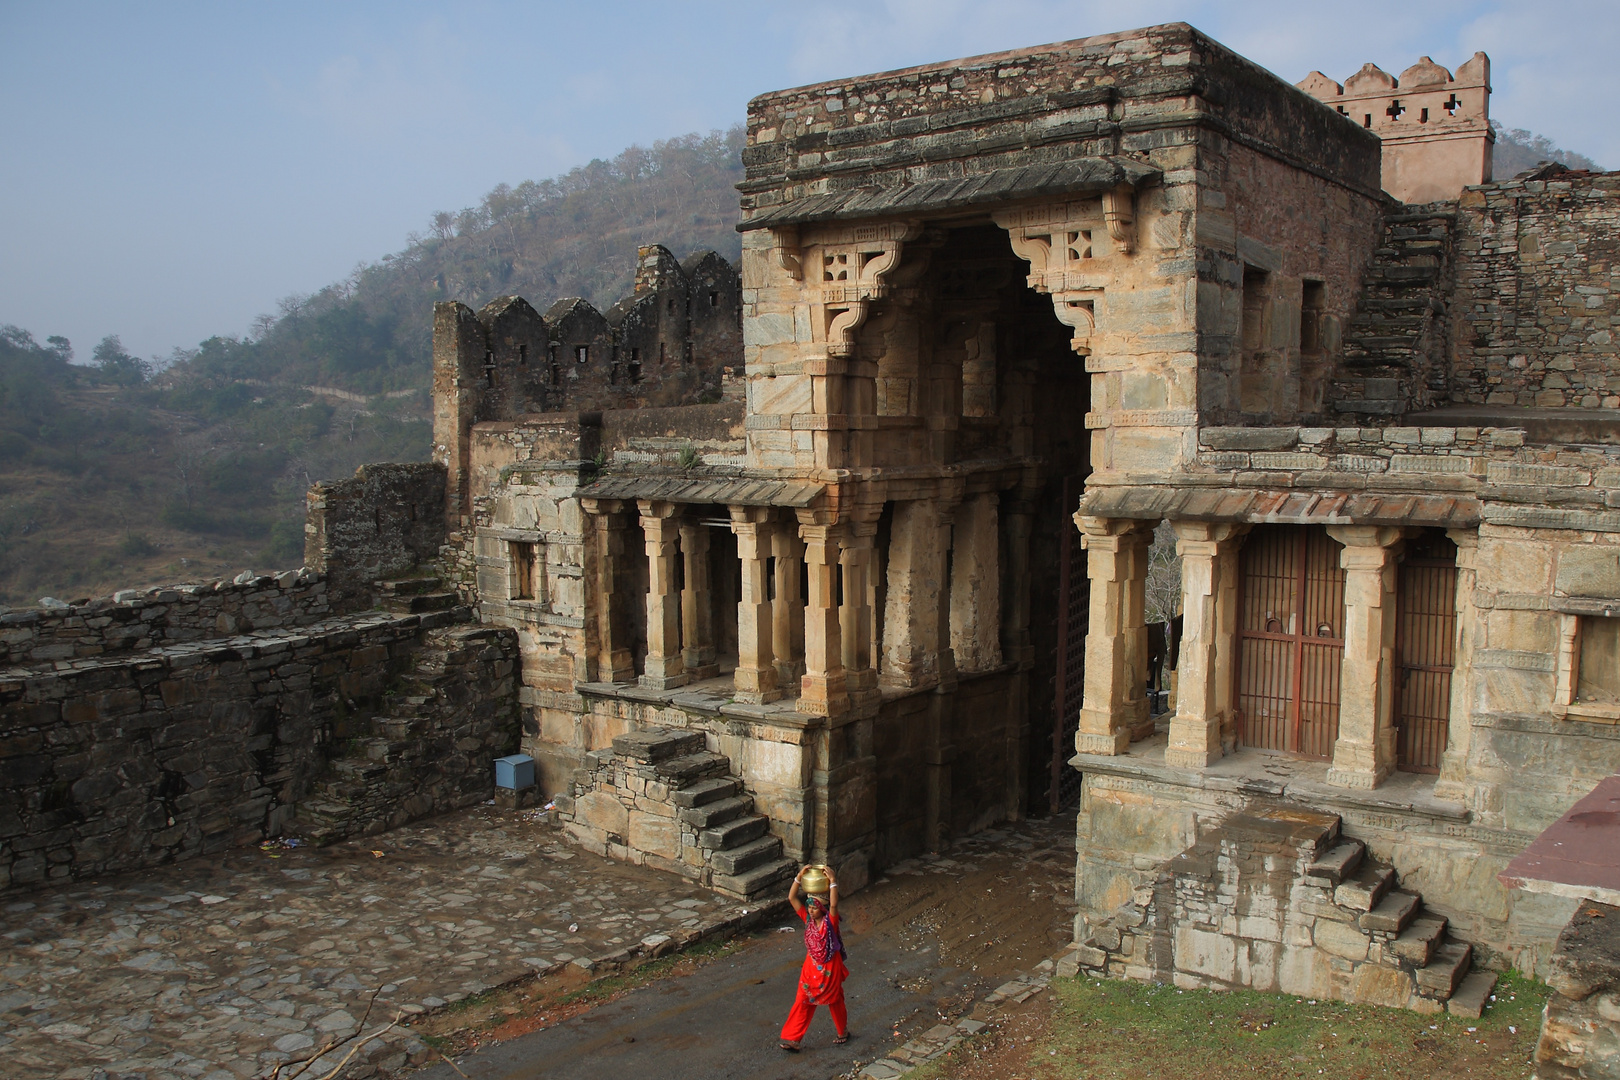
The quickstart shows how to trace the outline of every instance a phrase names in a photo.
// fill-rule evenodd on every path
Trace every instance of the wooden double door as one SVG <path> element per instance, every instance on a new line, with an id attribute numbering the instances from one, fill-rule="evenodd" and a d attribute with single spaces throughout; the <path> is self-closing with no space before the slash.
<path id="1" fill-rule="evenodd" d="M 1320 527 L 1270 526 L 1257 528 L 1246 540 L 1242 553 L 1238 627 L 1237 706 L 1242 744 L 1330 760 L 1338 734 L 1343 653 L 1345 575 L 1339 561 L 1340 545 Z M 1436 771 L 1446 744 L 1456 635 L 1456 547 L 1443 534 L 1433 530 L 1407 542 L 1397 573 L 1395 704 L 1398 766 L 1415 771 Z"/>

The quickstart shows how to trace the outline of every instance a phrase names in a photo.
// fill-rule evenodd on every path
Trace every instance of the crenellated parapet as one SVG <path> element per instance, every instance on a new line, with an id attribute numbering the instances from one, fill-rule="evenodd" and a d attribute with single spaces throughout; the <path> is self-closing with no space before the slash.
<path id="1" fill-rule="evenodd" d="M 1404 202 L 1413 204 L 1456 199 L 1464 187 L 1491 181 L 1494 136 L 1489 123 L 1490 61 L 1486 54 L 1478 51 L 1453 74 L 1425 55 L 1395 78 L 1369 62 L 1341 85 L 1316 70 L 1297 85 L 1350 121 L 1379 136 L 1383 143 L 1382 182 L 1385 191 Z"/>
<path id="2" fill-rule="evenodd" d="M 581 297 L 556 300 L 543 315 L 520 297 L 499 297 L 477 312 L 455 300 L 434 305 L 434 460 L 448 467 L 447 522 L 454 529 L 468 516 L 469 442 L 473 424 L 564 410 L 587 411 L 690 404 L 721 400 L 724 377 L 742 366 L 740 281 L 737 270 L 713 251 L 695 253 L 682 264 L 661 245 L 640 248 L 634 292 L 603 314 Z"/>

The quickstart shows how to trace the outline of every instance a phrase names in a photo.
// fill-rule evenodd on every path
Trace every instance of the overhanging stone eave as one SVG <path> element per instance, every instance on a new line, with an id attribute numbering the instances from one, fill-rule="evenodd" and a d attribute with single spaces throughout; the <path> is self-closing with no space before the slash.
<path id="1" fill-rule="evenodd" d="M 574 495 L 583 499 L 644 500 L 692 504 L 753 506 L 798 509 L 810 507 L 823 495 L 824 485 L 810 481 L 740 476 L 722 477 L 658 474 L 639 474 L 628 476 L 603 477 L 579 488 Z"/>
<path id="2" fill-rule="evenodd" d="M 807 196 L 761 210 L 736 225 L 738 232 L 785 226 L 890 217 L 922 217 L 973 208 L 985 208 L 1032 200 L 1094 195 L 1123 186 L 1139 188 L 1163 176 L 1159 168 L 1124 156 L 1088 156 L 1053 165 L 1032 165 L 886 188 L 860 187 Z"/>
<path id="3" fill-rule="evenodd" d="M 1225 489 L 1123 486 L 1093 488 L 1082 498 L 1079 513 L 1088 517 L 1146 520 L 1197 520 L 1255 524 L 1284 524 L 1424 526 L 1446 528 L 1477 528 L 1483 518 L 1480 500 L 1461 494 L 1434 495 L 1305 490 Z"/>

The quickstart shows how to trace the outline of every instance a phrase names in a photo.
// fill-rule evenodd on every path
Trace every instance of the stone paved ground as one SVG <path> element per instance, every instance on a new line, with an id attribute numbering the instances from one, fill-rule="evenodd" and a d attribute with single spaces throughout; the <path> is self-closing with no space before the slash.
<path id="1" fill-rule="evenodd" d="M 0 1073 L 7 1079 L 235 1080 L 266 1075 L 280 1063 L 308 1058 L 356 1031 L 376 991 L 367 1034 L 401 1014 L 418 1014 L 529 973 L 624 959 L 637 952 L 659 952 L 741 920 L 746 908 L 666 874 L 601 859 L 573 848 L 533 813 L 485 806 L 361 841 L 325 848 L 241 849 L 224 857 L 11 896 L 0 904 Z M 405 1030 L 366 1040 L 346 1075 L 367 1075 L 428 1058 L 428 1049 Z M 304 1074 L 312 1080 L 335 1066 L 346 1046 Z"/>

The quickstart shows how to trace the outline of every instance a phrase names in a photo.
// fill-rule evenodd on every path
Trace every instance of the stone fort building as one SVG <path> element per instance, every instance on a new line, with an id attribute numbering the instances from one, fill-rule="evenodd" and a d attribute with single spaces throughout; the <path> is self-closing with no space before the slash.
<path id="1" fill-rule="evenodd" d="M 1516 854 L 1620 764 L 1620 371 L 1615 336 L 1620 176 L 1543 171 L 1494 181 L 1484 54 L 1450 72 L 1425 58 L 1396 79 L 1369 65 L 1341 86 L 1317 72 L 1293 87 L 1186 25 L 1175 24 L 764 94 L 749 103 L 740 264 L 643 248 L 635 294 L 603 316 L 581 301 L 436 306 L 434 338 L 434 466 L 379 466 L 311 493 L 309 572 L 287 588 L 324 588 L 333 610 L 440 619 L 487 636 L 455 655 L 538 765 L 540 787 L 579 842 L 750 898 L 781 889 L 797 861 L 829 861 L 852 888 L 893 863 L 998 821 L 1078 802 L 1076 968 L 1435 1009 L 1484 997 L 1491 967 L 1542 967 L 1574 901 L 1507 887 L 1496 877 Z M 275 787 L 276 821 L 244 814 L 242 830 L 320 819 L 333 834 L 388 824 L 471 796 L 450 793 L 400 809 L 431 759 L 398 766 L 413 738 L 395 698 L 373 710 L 371 767 L 333 757 L 349 785 Z M 1179 622 L 1164 650 L 1146 624 L 1148 565 L 1169 546 L 1180 561 Z M 1174 668 L 1171 708 L 1154 709 L 1150 670 Z M 430 688 L 423 723 L 448 724 L 445 691 Z M 486 724 L 464 751 L 499 743 Z"/>

